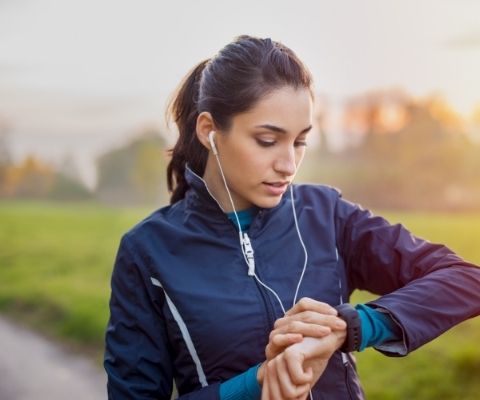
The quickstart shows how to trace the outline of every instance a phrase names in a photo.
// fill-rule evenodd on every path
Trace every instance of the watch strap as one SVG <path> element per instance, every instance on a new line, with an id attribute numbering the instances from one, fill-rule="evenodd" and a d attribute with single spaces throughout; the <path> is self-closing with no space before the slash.
<path id="1" fill-rule="evenodd" d="M 358 312 L 351 304 L 347 303 L 343 303 L 334 307 L 338 313 L 338 317 L 342 319 L 346 322 L 347 326 L 347 335 L 344 343 L 340 349 L 340 351 L 347 353 L 348 352 L 357 351 L 360 349 L 362 337 L 361 332 L 361 322 L 360 317 Z"/>

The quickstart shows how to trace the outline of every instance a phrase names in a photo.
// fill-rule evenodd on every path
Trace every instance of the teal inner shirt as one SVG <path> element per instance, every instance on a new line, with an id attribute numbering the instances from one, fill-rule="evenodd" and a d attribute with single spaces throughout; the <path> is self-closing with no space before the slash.
<path id="1" fill-rule="evenodd" d="M 239 211 L 237 211 L 238 218 L 240 222 L 240 229 L 244 232 L 248 230 L 253 220 L 259 209 L 255 206 L 250 208 Z M 231 220 L 238 229 L 238 224 L 237 219 L 234 212 L 226 213 L 227 217 Z"/>

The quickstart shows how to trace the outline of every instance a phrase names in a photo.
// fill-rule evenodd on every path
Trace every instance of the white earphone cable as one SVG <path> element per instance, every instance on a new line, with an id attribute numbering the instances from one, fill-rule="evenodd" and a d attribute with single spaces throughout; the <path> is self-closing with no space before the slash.
<path id="1" fill-rule="evenodd" d="M 234 203 L 229 190 L 228 187 L 219 158 L 218 154 L 214 153 L 219 168 L 224 185 L 227 190 L 227 192 L 234 214 L 236 218 L 239 230 L 239 235 L 241 243 L 243 243 L 242 233 L 240 221 L 237 214 Z M 244 256 L 246 261 L 248 262 L 245 256 L 244 254 Z M 242 244 L 242 248 L 243 250 L 243 246 Z"/>
<path id="2" fill-rule="evenodd" d="M 221 176 L 229 198 L 238 225 L 239 233 L 239 237 L 242 249 L 242 253 L 246 263 L 249 268 L 249 273 L 252 269 L 251 262 L 255 263 L 252 257 L 250 263 L 245 254 L 244 247 L 244 234 L 242 230 L 239 218 L 225 177 L 217 152 L 214 153 L 220 172 Z M 293 189 L 290 184 L 290 191 L 294 221 L 297 233 L 299 239 L 305 255 L 303 269 L 296 288 L 292 306 L 296 304 L 298 294 L 306 269 L 308 261 L 308 254 L 299 229 L 297 216 L 294 205 Z M 261 286 L 270 291 L 278 301 L 284 315 L 286 314 L 286 310 L 280 298 L 276 292 L 262 281 L 257 275 L 253 268 L 253 273 L 249 274 L 253 276 Z"/>
<path id="3" fill-rule="evenodd" d="M 285 308 L 278 294 L 271 288 L 259 279 L 255 271 L 255 268 L 253 254 L 253 249 L 251 249 L 250 242 L 247 234 L 244 235 L 241 226 L 239 218 L 225 177 L 217 151 L 213 151 L 222 177 L 222 179 L 225 187 L 238 225 L 240 243 L 244 259 L 248 267 L 249 275 L 253 276 L 259 284 L 272 293 L 277 300 L 281 308 L 284 316 L 286 312 Z M 290 183 L 290 188 L 291 203 L 296 231 L 305 255 L 303 268 L 296 289 L 293 301 L 292 308 L 296 303 L 298 294 L 306 269 L 308 261 L 308 254 L 299 229 L 298 221 L 294 204 L 293 188 Z M 248 240 L 248 244 L 252 252 L 252 256 L 247 259 L 247 255 L 245 253 L 245 240 Z M 309 393 L 310 400 L 313 400 L 313 395 L 311 389 Z"/>
<path id="4" fill-rule="evenodd" d="M 305 244 L 304 244 L 300 231 L 298 224 L 298 221 L 294 204 L 293 188 L 291 184 L 290 187 L 290 191 L 292 207 L 295 225 L 299 239 L 305 254 L 304 263 L 303 269 L 299 280 L 296 289 L 292 307 L 296 304 L 297 300 L 297 298 L 301 283 L 303 279 L 306 270 L 308 259 L 308 255 Z"/>

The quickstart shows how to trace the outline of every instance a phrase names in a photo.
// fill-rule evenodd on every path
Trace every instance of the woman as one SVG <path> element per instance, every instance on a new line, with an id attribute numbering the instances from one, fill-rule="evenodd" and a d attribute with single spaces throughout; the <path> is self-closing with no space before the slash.
<path id="1" fill-rule="evenodd" d="M 108 392 L 111 399 L 170 399 L 174 379 L 181 399 L 363 399 L 351 352 L 372 346 L 388 355 L 406 355 L 458 323 L 480 313 L 480 270 L 459 258 L 447 248 L 415 238 L 402 225 L 394 225 L 343 199 L 337 190 L 321 185 L 295 185 L 291 184 L 304 155 L 307 137 L 312 125 L 313 84 L 310 73 L 292 51 L 278 42 L 241 35 L 212 58 L 197 65 L 182 83 L 168 110 L 180 131 L 167 172 L 172 204 L 153 213 L 122 237 L 112 277 L 111 314 L 106 336 L 105 366 L 108 376 Z M 354 289 L 368 290 L 381 296 L 370 304 L 348 305 L 349 297 Z"/>

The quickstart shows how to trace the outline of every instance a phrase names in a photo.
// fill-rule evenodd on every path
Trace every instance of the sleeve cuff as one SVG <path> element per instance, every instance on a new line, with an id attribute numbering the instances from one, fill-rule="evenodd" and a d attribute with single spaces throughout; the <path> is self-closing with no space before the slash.
<path id="1" fill-rule="evenodd" d="M 259 400 L 261 396 L 261 388 L 257 380 L 257 371 L 261 364 L 259 364 L 224 382 L 220 386 L 220 400 Z"/>
<path id="2" fill-rule="evenodd" d="M 374 347 L 375 349 L 400 355 L 405 355 L 407 352 L 407 347 L 405 341 L 405 336 L 402 327 L 395 320 L 388 311 L 380 308 L 375 308 L 359 303 L 356 307 L 360 317 L 362 326 L 362 341 L 360 351 L 368 347 Z"/>

